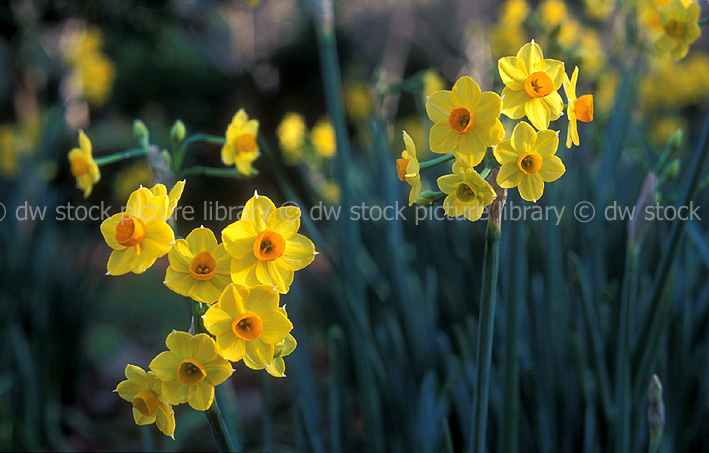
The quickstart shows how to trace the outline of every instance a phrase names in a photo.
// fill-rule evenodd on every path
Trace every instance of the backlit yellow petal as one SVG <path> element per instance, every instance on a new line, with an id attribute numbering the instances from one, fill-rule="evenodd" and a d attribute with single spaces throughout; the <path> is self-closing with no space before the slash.
<path id="1" fill-rule="evenodd" d="M 431 94 L 426 103 L 426 110 L 429 117 L 434 123 L 447 123 L 451 110 L 454 108 L 451 99 L 451 91 L 447 90 L 440 90 Z"/>
<path id="2" fill-rule="evenodd" d="M 270 344 L 275 344 L 283 340 L 293 327 L 292 323 L 288 319 L 287 317 L 277 310 L 272 310 L 261 313 L 260 315 L 263 325 L 263 331 L 259 339 L 264 342 Z"/>
<path id="3" fill-rule="evenodd" d="M 527 201 L 535 202 L 540 199 L 543 193 L 544 184 L 540 175 L 538 174 L 526 175 L 523 176 L 519 187 L 520 196 Z"/>
<path id="4" fill-rule="evenodd" d="M 498 62 L 498 69 L 503 83 L 508 87 L 514 90 L 524 90 L 524 83 L 529 75 L 526 68 L 525 63 L 521 58 L 509 56 L 511 57 L 502 57 Z"/>
<path id="5" fill-rule="evenodd" d="M 550 123 L 551 115 L 549 108 L 543 98 L 531 98 L 525 105 L 525 114 L 533 125 L 539 130 L 547 129 Z"/>
<path id="6" fill-rule="evenodd" d="M 465 76 L 458 79 L 451 90 L 452 94 L 452 102 L 455 107 L 464 106 L 473 109 L 480 103 L 481 91 L 478 84 L 469 76 Z"/>
<path id="7" fill-rule="evenodd" d="M 459 135 L 451 129 L 447 122 L 445 123 L 437 123 L 432 126 L 429 138 L 429 144 L 432 152 L 443 154 L 453 151 L 457 146 Z"/>
<path id="8" fill-rule="evenodd" d="M 538 174 L 544 182 L 551 182 L 556 180 L 563 175 L 565 171 L 565 167 L 562 162 L 560 158 L 556 156 L 550 156 L 544 158 L 541 169 L 539 170 Z"/>

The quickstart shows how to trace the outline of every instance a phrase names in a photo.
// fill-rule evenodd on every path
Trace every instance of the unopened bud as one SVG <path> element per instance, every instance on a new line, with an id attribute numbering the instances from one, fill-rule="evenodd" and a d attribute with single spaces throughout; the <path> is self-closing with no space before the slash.
<path id="1" fill-rule="evenodd" d="M 181 120 L 177 120 L 173 125 L 170 131 L 170 137 L 172 141 L 176 143 L 180 143 L 184 140 L 186 133 L 186 129 L 184 124 Z"/>
<path id="2" fill-rule="evenodd" d="M 415 203 L 421 206 L 428 207 L 432 206 L 438 202 L 441 198 L 441 194 L 438 192 L 434 192 L 430 190 L 425 190 L 420 193 L 416 199 Z M 445 194 L 442 195 L 445 197 Z"/>
<path id="3" fill-rule="evenodd" d="M 133 133 L 134 137 L 142 146 L 147 148 L 149 141 L 149 133 L 147 128 L 144 123 L 140 119 L 136 119 L 133 124 Z"/>

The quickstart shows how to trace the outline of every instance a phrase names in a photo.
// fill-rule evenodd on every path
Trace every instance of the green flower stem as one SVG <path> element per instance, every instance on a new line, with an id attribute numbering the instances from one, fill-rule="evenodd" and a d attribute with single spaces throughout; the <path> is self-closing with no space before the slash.
<path id="1" fill-rule="evenodd" d="M 704 18 L 703 18 L 698 21 L 698 24 L 700 27 L 709 23 L 709 16 Z"/>
<path id="2" fill-rule="evenodd" d="M 431 168 L 449 161 L 455 159 L 455 157 L 452 152 L 451 152 L 444 155 L 434 159 L 426 161 L 420 162 L 420 171 L 422 171 Z"/>
<path id="3" fill-rule="evenodd" d="M 123 160 L 135 157 L 142 156 L 147 154 L 147 148 L 139 148 L 137 149 L 131 149 L 126 151 L 113 154 L 106 156 L 95 158 L 95 161 L 98 166 L 102 166 Z"/>
<path id="4" fill-rule="evenodd" d="M 490 208 L 490 213 L 486 232 L 484 253 L 481 298 L 476 356 L 477 374 L 476 386 L 474 393 L 471 435 L 468 452 L 483 453 L 485 449 L 486 432 L 490 379 L 491 360 L 493 340 L 497 282 L 498 276 L 502 209 L 506 200 L 506 189 L 500 189 L 496 182 L 497 170 L 491 175 L 491 184 L 496 191 L 497 196 Z"/>
<path id="5" fill-rule="evenodd" d="M 185 156 L 188 148 L 190 145 L 198 142 L 202 142 L 221 145 L 225 144 L 226 141 L 224 137 L 201 133 L 197 133 L 192 135 L 184 140 L 177 152 L 173 161 L 173 168 L 176 173 L 180 171 Z"/>
<path id="6" fill-rule="evenodd" d="M 662 297 L 665 292 L 665 286 L 671 274 L 671 268 L 679 245 L 684 223 L 683 219 L 677 218 L 672 225 L 667 242 L 656 271 L 655 284 L 649 304 L 648 314 L 642 325 L 642 329 L 637 340 L 637 349 L 634 354 L 632 370 L 636 372 L 633 382 L 633 395 L 639 394 L 649 374 L 649 370 L 656 355 L 663 328 L 667 322 L 672 301 L 672 297 Z M 690 172 L 680 206 L 688 206 L 695 194 L 701 175 L 709 154 L 709 115 L 703 127 L 701 138 L 690 167 Z"/>
<path id="7" fill-rule="evenodd" d="M 237 167 L 221 168 L 200 166 L 196 166 L 185 169 L 179 172 L 179 176 L 180 178 L 186 175 L 191 175 L 200 174 L 210 176 L 222 177 L 237 178 L 245 178 L 257 175 L 259 172 L 254 167 L 249 175 L 244 175 L 238 172 Z"/>
<path id="8" fill-rule="evenodd" d="M 212 405 L 205 412 L 219 452 L 230 452 L 235 451 L 234 444 L 231 438 L 219 405 L 216 390 Z M 207 332 L 204 326 L 202 316 L 206 310 L 203 310 L 202 304 L 193 300 L 192 302 L 193 331 L 194 335 Z"/>

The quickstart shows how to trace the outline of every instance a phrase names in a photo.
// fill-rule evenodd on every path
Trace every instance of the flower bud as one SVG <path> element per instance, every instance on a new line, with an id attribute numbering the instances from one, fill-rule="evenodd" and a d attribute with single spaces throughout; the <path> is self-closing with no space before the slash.
<path id="1" fill-rule="evenodd" d="M 149 133 L 147 128 L 144 123 L 140 119 L 136 119 L 133 124 L 133 133 L 134 137 L 142 146 L 147 148 L 149 141 Z"/>
<path id="2" fill-rule="evenodd" d="M 181 120 L 177 120 L 173 125 L 170 131 L 170 137 L 172 141 L 176 143 L 180 143 L 184 140 L 186 133 L 186 129 L 184 124 Z"/>

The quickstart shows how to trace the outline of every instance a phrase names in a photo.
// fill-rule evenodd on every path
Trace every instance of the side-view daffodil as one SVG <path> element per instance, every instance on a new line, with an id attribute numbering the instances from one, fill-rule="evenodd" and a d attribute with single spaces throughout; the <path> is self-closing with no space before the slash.
<path id="1" fill-rule="evenodd" d="M 155 423 L 160 431 L 166 435 L 174 438 L 175 424 L 174 412 L 170 404 L 164 397 L 162 390 L 162 382 L 152 371 L 146 372 L 139 367 L 132 365 L 126 365 L 125 374 L 127 380 L 120 382 L 115 390 L 121 398 L 132 403 L 134 419 L 137 425 L 145 425 Z"/>
<path id="2" fill-rule="evenodd" d="M 453 163 L 453 174 L 441 176 L 437 181 L 440 190 L 448 195 L 444 201 L 444 208 L 448 217 L 458 217 L 462 216 L 471 221 L 479 220 L 486 206 L 490 205 L 496 197 L 494 189 L 471 167 L 463 161 Z"/>
<path id="3" fill-rule="evenodd" d="M 76 178 L 77 186 L 84 192 L 84 198 L 87 198 L 91 193 L 94 185 L 100 180 L 101 176 L 99 168 L 92 155 L 92 145 L 89 139 L 83 131 L 79 131 L 79 147 L 71 150 L 68 155 L 70 163 L 70 168 L 72 175 Z"/>
<path id="4" fill-rule="evenodd" d="M 572 143 L 577 146 L 579 145 L 579 139 L 577 121 L 590 122 L 593 120 L 593 95 L 587 94 L 576 98 L 576 88 L 579 70 L 576 66 L 570 81 L 565 73 L 563 85 L 568 102 L 567 113 L 569 124 L 567 134 L 566 145 L 569 149 Z"/>
<path id="5" fill-rule="evenodd" d="M 402 151 L 401 158 L 396 160 L 397 170 L 399 179 L 404 182 L 408 182 L 411 186 L 411 190 L 409 196 L 409 206 L 412 205 L 418 196 L 421 190 L 421 185 L 419 171 L 419 162 L 417 158 L 416 149 L 414 142 L 406 131 L 403 131 L 403 137 L 405 145 L 405 150 Z"/>

